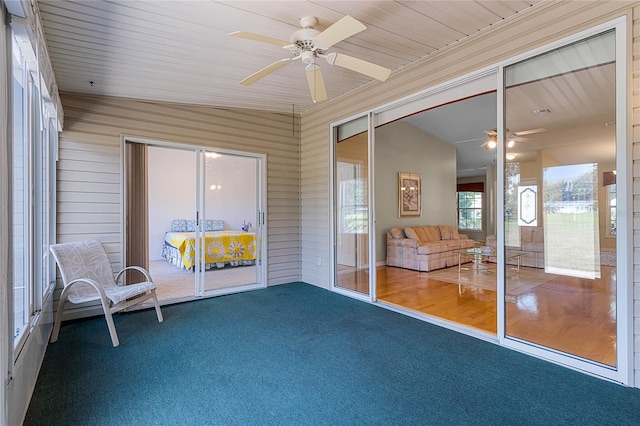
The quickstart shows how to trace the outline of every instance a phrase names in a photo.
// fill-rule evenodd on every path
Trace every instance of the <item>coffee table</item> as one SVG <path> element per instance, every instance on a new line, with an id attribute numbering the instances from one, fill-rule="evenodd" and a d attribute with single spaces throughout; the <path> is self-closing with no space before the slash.
<path id="1" fill-rule="evenodd" d="M 488 269 L 487 263 L 482 261 L 488 261 L 489 259 L 497 257 L 497 251 L 494 249 L 488 250 L 477 247 L 475 248 L 463 249 L 458 252 L 459 259 L 458 268 L 459 273 L 463 269 L 470 269 L 468 268 L 462 268 L 462 259 L 464 258 L 473 257 L 473 265 L 472 269 Z M 516 265 L 513 269 L 519 272 L 521 264 L 521 256 L 526 253 L 519 251 L 508 251 L 506 255 L 506 261 L 515 261 Z"/>

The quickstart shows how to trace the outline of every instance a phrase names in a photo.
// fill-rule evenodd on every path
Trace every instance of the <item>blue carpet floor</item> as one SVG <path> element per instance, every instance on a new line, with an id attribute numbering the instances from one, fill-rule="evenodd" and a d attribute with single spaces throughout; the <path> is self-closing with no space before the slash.
<path id="1" fill-rule="evenodd" d="M 626 388 L 306 284 L 292 283 L 262 290 L 163 307 L 165 322 L 158 324 L 153 310 L 117 315 L 115 319 L 121 345 L 113 349 L 103 317 L 64 323 L 58 342 L 48 348 L 24 425 L 461 425 L 640 425 L 640 389 Z"/>

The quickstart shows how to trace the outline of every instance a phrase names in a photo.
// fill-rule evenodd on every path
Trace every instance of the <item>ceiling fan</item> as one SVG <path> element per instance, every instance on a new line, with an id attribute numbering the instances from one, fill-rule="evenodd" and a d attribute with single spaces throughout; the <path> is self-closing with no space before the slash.
<path id="1" fill-rule="evenodd" d="M 227 35 L 277 45 L 291 51 L 292 57 L 279 60 L 238 82 L 243 85 L 248 86 L 293 62 L 299 60 L 306 65 L 305 69 L 309 88 L 313 102 L 325 101 L 328 97 L 322 74 L 316 59 L 323 58 L 329 65 L 335 65 L 384 81 L 388 78 L 391 70 L 363 60 L 340 53 L 328 53 L 329 48 L 341 41 L 366 29 L 366 25 L 347 15 L 327 28 L 322 32 L 313 28 L 318 22 L 316 18 L 311 16 L 300 18 L 300 24 L 302 29 L 295 31 L 287 41 L 267 36 L 243 31 L 233 32 Z"/>
<path id="2" fill-rule="evenodd" d="M 505 136 L 505 140 L 508 148 L 514 147 L 516 142 L 524 142 L 530 139 L 521 136 L 544 132 L 547 130 L 543 128 L 538 128 L 534 129 L 511 132 L 507 129 Z M 487 134 L 485 141 L 486 142 L 482 145 L 486 150 L 495 149 L 497 145 L 497 133 L 496 128 L 492 130 L 487 130 L 483 131 Z"/>

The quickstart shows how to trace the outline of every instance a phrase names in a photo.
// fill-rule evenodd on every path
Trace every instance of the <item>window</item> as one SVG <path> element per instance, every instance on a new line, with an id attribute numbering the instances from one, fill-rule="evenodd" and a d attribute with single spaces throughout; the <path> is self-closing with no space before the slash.
<path id="1" fill-rule="evenodd" d="M 517 221 L 518 226 L 529 226 L 533 227 L 537 226 L 537 217 L 538 205 L 537 207 L 538 192 L 537 185 L 523 185 L 519 185 L 517 190 L 518 194 L 518 208 L 517 210 L 518 214 Z"/>
<path id="2" fill-rule="evenodd" d="M 617 198 L 617 193 L 616 184 L 614 183 L 606 186 L 607 193 L 608 207 L 606 214 L 607 214 L 607 230 L 606 237 L 617 237 L 617 214 L 616 210 Z"/>
<path id="3" fill-rule="evenodd" d="M 56 145 L 58 128 L 55 108 L 49 100 L 48 92 L 41 80 L 28 32 L 17 24 L 13 29 L 11 41 L 12 72 L 11 120 L 10 163 L 10 210 L 11 272 L 10 276 L 12 301 L 10 305 L 13 336 L 14 357 L 18 354 L 28 335 L 48 294 L 52 292 L 51 282 L 55 280 L 55 271 L 48 254 L 48 249 L 54 229 L 54 212 L 52 208 L 55 193 L 52 160 L 52 148 Z"/>
<path id="4" fill-rule="evenodd" d="M 11 162 L 12 166 L 11 191 L 12 201 L 11 205 L 12 231 L 12 248 L 13 322 L 14 341 L 19 341 L 28 322 L 29 308 L 29 289 L 27 285 L 29 281 L 28 258 L 28 235 L 29 195 L 27 190 L 29 186 L 28 177 L 28 147 L 25 142 L 28 138 L 28 112 L 27 108 L 28 100 L 28 75 L 24 58 L 14 37 L 12 45 L 13 96 L 12 101 L 12 151 Z"/>
<path id="5" fill-rule="evenodd" d="M 465 191 L 457 193 L 458 221 L 458 228 L 465 230 L 482 230 L 483 192 L 475 192 Z"/>
<path id="6" fill-rule="evenodd" d="M 361 234 L 367 232 L 368 224 L 368 208 L 366 200 L 366 179 L 350 179 L 339 182 L 339 207 L 342 213 L 339 219 L 339 233 L 356 233 Z"/>

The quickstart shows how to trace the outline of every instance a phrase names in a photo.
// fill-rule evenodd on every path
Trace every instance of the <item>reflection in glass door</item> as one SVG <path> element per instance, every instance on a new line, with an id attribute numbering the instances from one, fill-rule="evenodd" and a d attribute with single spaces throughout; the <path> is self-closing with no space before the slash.
<path id="1" fill-rule="evenodd" d="M 336 286 L 369 295 L 369 229 L 368 164 L 369 156 L 367 122 L 366 117 L 342 125 L 338 127 L 335 148 L 335 185 L 334 189 L 336 211 L 335 226 L 336 232 L 335 236 Z"/>
<path id="2" fill-rule="evenodd" d="M 505 336 L 610 368 L 617 367 L 616 221 L 616 78 L 615 31 L 609 31 L 515 64 L 505 68 L 505 90 L 504 247 L 506 259 L 516 259 L 521 265 L 518 274 L 510 273 L 513 265 L 507 260 L 505 279 Z"/>
<path id="3" fill-rule="evenodd" d="M 259 158 L 206 151 L 202 160 L 202 195 L 198 210 L 200 244 L 198 251 L 200 284 L 199 295 L 229 292 L 229 288 L 237 288 L 260 283 L 260 258 L 259 235 L 262 228 L 259 219 Z"/>

